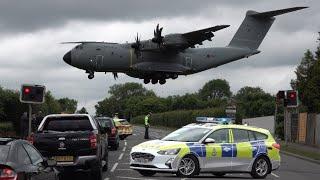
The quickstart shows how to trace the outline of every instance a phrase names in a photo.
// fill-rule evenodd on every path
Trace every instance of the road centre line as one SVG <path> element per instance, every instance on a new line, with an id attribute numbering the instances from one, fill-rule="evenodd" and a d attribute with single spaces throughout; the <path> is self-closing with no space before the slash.
<path id="1" fill-rule="evenodd" d="M 127 146 L 127 141 L 125 141 L 125 146 Z"/>
<path id="2" fill-rule="evenodd" d="M 117 163 L 115 163 L 111 170 L 110 171 L 110 172 L 114 172 L 118 165 L 118 161 Z"/>
<path id="3" fill-rule="evenodd" d="M 121 160 L 123 157 L 124 153 L 121 153 L 118 159 L 119 160 Z"/>
<path id="4" fill-rule="evenodd" d="M 122 151 L 126 151 L 126 147 L 124 147 Z"/>
<path id="5" fill-rule="evenodd" d="M 109 180 L 109 178 L 105 178 L 104 180 Z"/>
<path id="6" fill-rule="evenodd" d="M 270 174 L 277 178 L 278 178 L 281 177 L 276 174 L 272 173 Z"/>

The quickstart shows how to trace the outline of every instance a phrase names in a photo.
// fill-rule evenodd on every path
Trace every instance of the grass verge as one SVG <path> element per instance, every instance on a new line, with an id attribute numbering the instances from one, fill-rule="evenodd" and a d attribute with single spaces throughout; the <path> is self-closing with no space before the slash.
<path id="1" fill-rule="evenodd" d="M 320 160 L 320 153 L 314 152 L 298 149 L 297 147 L 293 147 L 289 145 L 286 145 L 282 144 L 281 147 L 281 151 L 284 151 L 299 155 L 305 157 L 310 158 L 316 160 Z"/>

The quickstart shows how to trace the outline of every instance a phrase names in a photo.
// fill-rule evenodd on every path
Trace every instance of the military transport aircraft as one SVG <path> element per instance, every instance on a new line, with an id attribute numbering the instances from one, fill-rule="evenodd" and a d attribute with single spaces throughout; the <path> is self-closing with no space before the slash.
<path id="1" fill-rule="evenodd" d="M 153 38 L 149 40 L 141 41 L 138 34 L 135 39 L 135 42 L 122 44 L 105 42 L 79 41 L 81 42 L 66 42 L 79 44 L 64 55 L 63 60 L 70 65 L 85 70 L 89 79 L 94 78 L 94 72 L 112 72 L 116 80 L 118 73 L 124 73 L 131 77 L 143 79 L 146 84 L 151 81 L 153 85 L 157 83 L 165 84 L 167 79 L 175 79 L 180 75 L 187 75 L 196 73 L 219 66 L 224 64 L 260 53 L 258 48 L 275 19 L 274 16 L 306 8 L 308 7 L 294 7 L 285 9 L 259 13 L 254 11 L 247 11 L 246 16 L 230 43 L 225 47 L 203 48 L 195 48 L 195 45 L 202 45 L 202 41 L 211 41 L 214 36 L 213 32 L 229 27 L 229 25 L 221 25 L 181 34 L 170 34 L 162 36 L 163 27 L 159 28 L 159 23 L 156 27 Z"/>

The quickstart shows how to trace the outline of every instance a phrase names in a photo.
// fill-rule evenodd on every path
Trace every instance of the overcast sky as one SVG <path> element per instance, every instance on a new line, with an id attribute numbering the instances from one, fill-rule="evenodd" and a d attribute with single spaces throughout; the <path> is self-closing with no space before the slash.
<path id="1" fill-rule="evenodd" d="M 168 80 L 165 85 L 145 85 L 146 88 L 154 90 L 160 96 L 164 96 L 196 92 L 209 80 L 217 78 L 224 78 L 230 83 L 231 89 L 234 93 L 244 86 L 258 86 L 273 94 L 280 89 L 290 89 L 290 79 L 295 77 L 294 71 L 306 49 L 314 50 L 317 44 L 316 40 L 320 29 L 320 0 L 314 0 L 258 0 L 203 0 L 199 1 L 195 0 L 113 0 L 96 1 L 90 0 L 60 0 L 48 1 L 30 0 L 26 1 L 12 0 L 0 0 L 0 86 L 12 89 L 18 89 L 22 83 L 29 83 L 44 84 L 57 98 L 68 97 L 78 100 L 80 106 L 85 106 L 91 113 L 95 112 L 94 105 L 108 95 L 108 88 L 116 83 L 135 82 L 144 82 L 121 74 L 118 80 L 114 80 L 112 74 L 96 73 L 94 80 L 89 80 L 83 70 L 79 70 L 64 63 L 62 57 L 74 45 L 63 45 L 59 42 L 68 41 L 104 41 L 121 43 L 134 40 L 134 36 L 138 31 L 144 39 L 152 38 L 153 30 L 158 22 L 164 27 L 163 34 L 185 32 L 221 24 L 230 24 L 230 27 L 215 33 L 215 37 L 212 42 L 205 42 L 204 47 L 224 46 L 228 44 L 242 21 L 247 10 L 265 11 L 296 6 L 307 6 L 311 8 L 278 17 L 260 47 L 260 54 L 196 74 L 174 80 Z"/>

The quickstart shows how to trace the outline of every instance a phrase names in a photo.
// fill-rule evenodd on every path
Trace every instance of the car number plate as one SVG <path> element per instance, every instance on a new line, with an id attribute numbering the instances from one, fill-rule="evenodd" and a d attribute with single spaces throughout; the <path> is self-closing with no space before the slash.
<path id="1" fill-rule="evenodd" d="M 139 163 L 145 163 L 149 162 L 149 160 L 144 158 L 135 158 L 135 161 Z"/>
<path id="2" fill-rule="evenodd" d="M 74 157 L 72 156 L 57 156 L 53 157 L 54 160 L 58 162 L 73 162 L 74 161 Z"/>

